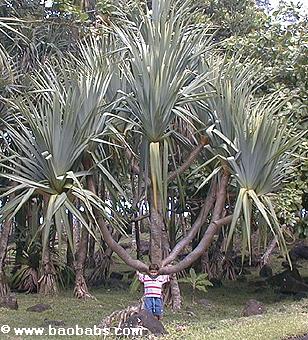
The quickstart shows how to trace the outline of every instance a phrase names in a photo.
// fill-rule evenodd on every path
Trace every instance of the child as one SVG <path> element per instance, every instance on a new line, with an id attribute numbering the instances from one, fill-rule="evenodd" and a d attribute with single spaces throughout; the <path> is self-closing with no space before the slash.
<path id="1" fill-rule="evenodd" d="M 162 316 L 163 311 L 162 288 L 163 284 L 170 281 L 169 275 L 158 275 L 159 267 L 157 264 L 150 264 L 148 274 L 142 274 L 137 271 L 138 278 L 140 282 L 144 283 L 144 306 L 146 310 L 147 310 L 160 320 Z"/>

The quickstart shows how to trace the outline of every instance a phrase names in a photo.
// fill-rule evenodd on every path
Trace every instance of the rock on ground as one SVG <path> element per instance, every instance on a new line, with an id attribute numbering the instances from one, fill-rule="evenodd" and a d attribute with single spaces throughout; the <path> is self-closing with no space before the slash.
<path id="1" fill-rule="evenodd" d="M 272 276 L 273 274 L 272 268 L 268 265 L 264 265 L 260 270 L 259 275 L 261 276 L 259 277 L 267 278 Z"/>
<path id="2" fill-rule="evenodd" d="M 308 285 L 305 283 L 297 280 L 292 277 L 293 276 L 286 275 L 285 279 L 280 288 L 280 292 L 282 293 L 289 294 L 296 294 L 306 292 L 308 292 Z"/>
<path id="3" fill-rule="evenodd" d="M 35 305 L 28 308 L 27 307 L 27 311 L 36 312 L 40 313 L 47 310 L 51 309 L 51 306 L 48 304 L 37 304 Z"/>
<path id="4" fill-rule="evenodd" d="M 8 308 L 9 309 L 16 310 L 18 309 L 18 305 L 16 295 L 14 294 L 9 294 L 1 299 L 0 303 L 0 307 Z"/>
<path id="5" fill-rule="evenodd" d="M 247 301 L 245 306 L 242 312 L 242 315 L 246 317 L 248 316 L 257 315 L 265 313 L 266 310 L 264 305 L 258 301 L 253 299 L 251 299 Z"/>
<path id="6" fill-rule="evenodd" d="M 302 281 L 302 279 L 299 272 L 295 267 L 293 270 L 288 269 L 269 278 L 267 281 L 270 285 L 275 286 L 281 287 L 286 280 L 287 277 L 291 277 L 298 281 Z"/>
<path id="7" fill-rule="evenodd" d="M 199 302 L 198 303 L 204 307 L 208 309 L 209 309 L 213 306 L 211 302 L 209 301 L 211 300 L 205 299 L 201 299 L 197 301 Z"/>
<path id="8" fill-rule="evenodd" d="M 127 320 L 121 327 L 125 328 L 126 327 L 132 328 L 135 327 L 141 327 L 139 326 L 146 328 L 151 333 L 155 335 L 160 335 L 167 334 L 167 332 L 164 327 L 161 321 L 157 320 L 151 313 L 145 310 L 141 310 L 140 312 L 133 315 L 127 319 Z"/>
<path id="9" fill-rule="evenodd" d="M 54 320 L 44 319 L 44 321 L 42 325 L 42 327 L 52 326 L 56 327 L 65 326 L 65 324 L 63 320 Z"/>

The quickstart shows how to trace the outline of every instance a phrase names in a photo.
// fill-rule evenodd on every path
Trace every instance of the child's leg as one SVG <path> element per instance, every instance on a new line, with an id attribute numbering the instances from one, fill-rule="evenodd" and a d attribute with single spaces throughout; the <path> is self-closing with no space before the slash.
<path id="1" fill-rule="evenodd" d="M 153 313 L 153 309 L 156 307 L 154 306 L 153 305 L 153 298 L 149 297 L 145 297 L 144 300 L 144 309 L 151 313 L 152 315 Z"/>
<path id="2" fill-rule="evenodd" d="M 163 302 L 161 298 L 155 298 L 155 311 L 154 315 L 156 316 L 158 320 L 161 320 L 163 315 Z"/>

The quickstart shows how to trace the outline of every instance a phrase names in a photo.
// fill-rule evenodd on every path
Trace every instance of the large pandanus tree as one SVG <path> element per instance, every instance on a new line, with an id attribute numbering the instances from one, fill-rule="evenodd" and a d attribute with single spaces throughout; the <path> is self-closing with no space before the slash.
<path id="1" fill-rule="evenodd" d="M 182 270 L 193 264 L 208 248 L 222 226 L 232 223 L 230 228 L 231 236 L 240 215 L 244 217 L 245 227 L 242 232 L 250 250 L 251 217 L 253 219 L 253 209 L 258 209 L 274 233 L 278 235 L 281 247 L 284 248 L 283 234 L 274 214 L 274 208 L 270 200 L 273 192 L 280 188 L 276 185 L 281 182 L 289 165 L 290 151 L 296 143 L 296 139 L 289 139 L 285 120 L 278 118 L 283 102 L 275 94 L 267 98 L 260 98 L 256 91 L 260 81 L 257 76 L 260 71 L 256 65 L 248 65 L 247 60 L 242 64 L 240 58 L 228 62 L 220 58 L 210 50 L 210 35 L 204 26 L 190 26 L 190 9 L 187 2 L 171 1 L 154 1 L 151 11 L 140 11 L 138 25 L 132 21 L 125 27 L 120 25 L 113 28 L 125 46 L 127 53 L 123 68 L 132 91 L 126 95 L 126 103 L 141 134 L 141 142 L 136 144 L 134 170 L 145 182 L 144 187 L 149 190 L 147 196 L 150 207 L 151 261 L 161 264 L 161 273 L 174 273 Z M 202 204 L 199 214 L 190 227 L 175 246 L 164 253 L 165 245 L 168 240 L 165 236 L 165 219 L 167 207 L 168 182 L 175 179 L 188 169 L 198 156 L 203 164 L 196 172 L 201 172 L 214 162 L 215 166 L 205 182 L 211 181 L 210 189 Z M 175 136 L 180 137 L 172 128 L 175 116 L 194 127 L 196 132 L 201 130 L 207 138 L 200 139 L 199 145 L 183 164 L 178 164 L 172 155 L 169 141 Z M 139 260 L 134 259 L 114 240 L 106 227 L 102 223 L 101 228 L 106 242 L 127 264 L 140 270 L 146 270 L 147 266 Z M 238 197 L 235 210 L 226 209 L 226 198 L 231 184 L 238 189 Z M 178 261 L 178 257 L 202 229 L 201 237 L 198 244 L 183 260 Z"/>
<path id="2" fill-rule="evenodd" d="M 92 167 L 87 165 L 88 160 L 91 155 L 88 151 L 98 141 L 102 144 L 108 132 L 108 123 L 110 118 L 105 113 L 106 103 L 104 98 L 110 78 L 108 68 L 93 71 L 89 68 L 85 67 L 77 73 L 69 63 L 60 63 L 54 62 L 43 68 L 34 75 L 31 82 L 32 88 L 27 95 L 19 96 L 10 102 L 15 112 L 15 125 L 6 124 L 6 135 L 2 136 L 7 144 L 8 155 L 3 156 L 1 164 L 1 177 L 18 184 L 8 188 L 1 196 L 8 196 L 14 194 L 14 198 L 1 208 L 1 217 L 12 219 L 24 204 L 35 197 L 43 201 L 43 221 L 41 226 L 43 243 L 42 273 L 40 279 L 40 291 L 44 293 L 56 293 L 55 272 L 50 258 L 49 245 L 49 234 L 53 224 L 56 228 L 58 237 L 61 238 L 63 227 L 72 248 L 74 246 L 68 219 L 67 210 L 80 222 L 81 226 L 95 237 L 93 230 L 96 226 L 93 211 L 93 207 L 114 224 L 115 219 L 106 214 L 105 202 L 92 192 L 86 189 L 85 177 L 91 175 Z M 80 297 L 87 295 L 82 269 L 78 268 L 78 285 L 83 292 Z M 82 205 L 83 212 L 79 209 Z"/>
<path id="3" fill-rule="evenodd" d="M 235 57 L 228 61 L 216 56 L 216 58 L 203 62 L 203 69 L 206 68 L 214 75 L 212 85 L 216 91 L 216 95 L 204 101 L 204 110 L 196 110 L 199 119 L 206 124 L 210 125 L 206 131 L 211 141 L 207 148 L 207 154 L 208 158 L 202 167 L 210 162 L 217 162 L 211 176 L 222 168 L 226 168 L 234 180 L 238 191 L 233 214 L 233 219 L 229 231 L 227 242 L 228 247 L 241 215 L 244 223 L 239 224 L 244 227 L 241 232 L 243 239 L 243 256 L 247 247 L 250 257 L 252 253 L 251 239 L 252 229 L 251 225 L 254 212 L 258 211 L 272 232 L 277 238 L 281 250 L 286 252 L 286 246 L 281 228 L 275 213 L 275 194 L 282 186 L 288 171 L 292 165 L 292 157 L 289 152 L 296 147 L 297 138 L 292 137 L 292 132 L 287 127 L 287 118 L 279 113 L 286 102 L 288 98 L 282 98 L 276 93 L 263 97 L 257 96 L 258 85 L 262 83 L 262 73 L 258 64 L 247 60 L 240 62 Z"/>
<path id="4" fill-rule="evenodd" d="M 55 291 L 55 275 L 49 251 L 49 236 L 52 228 L 56 228 L 58 237 L 64 232 L 73 248 L 68 212 L 83 226 L 82 239 L 77 250 L 75 294 L 81 298 L 89 295 L 83 275 L 88 236 L 95 237 L 94 229 L 98 227 L 108 247 L 130 266 L 141 271 L 147 270 L 147 264 L 135 258 L 119 244 L 118 237 L 114 238 L 109 223 L 117 226 L 119 207 L 107 215 L 104 198 L 99 197 L 95 174 L 96 169 L 104 178 L 104 182 L 124 197 L 120 187 L 105 165 L 109 162 L 108 149 L 115 147 L 115 139 L 109 139 L 111 133 L 121 140 L 133 173 L 134 181 L 138 177 L 139 186 L 136 204 L 146 201 L 150 215 L 150 260 L 161 265 L 161 273 L 176 273 L 192 265 L 209 247 L 222 226 L 231 224 L 229 240 L 238 226 L 250 253 L 251 220 L 258 209 L 284 249 L 283 235 L 274 213 L 273 195 L 284 178 L 296 140 L 289 138 L 286 122 L 278 116 L 284 102 L 275 96 L 260 98 L 257 92 L 259 68 L 239 60 L 226 61 L 219 58 L 214 51 L 211 29 L 202 24 L 192 24 L 191 1 L 159 0 L 153 2 L 151 11 L 146 7 L 136 8 L 133 16 L 122 14 L 109 24 L 108 33 L 117 41 L 105 55 L 100 52 L 109 45 L 100 46 L 99 37 L 82 44 L 79 57 L 70 62 L 51 62 L 32 76 L 28 93 L 10 100 L 14 126 L 4 122 L 6 131 L 2 136 L 7 153 L 1 156 L 0 176 L 8 182 L 1 197 L 11 198 L 0 209 L 1 222 L 10 222 L 25 203 L 35 198 L 41 202 L 42 212 L 41 229 L 44 247 L 40 284 L 41 291 L 48 293 Z M 178 195 L 183 177 L 197 159 L 203 164 L 194 173 L 205 173 L 206 178 L 200 188 L 210 181 L 197 216 L 170 245 L 167 233 L 170 197 Z M 232 183 L 236 193 L 235 208 L 226 208 L 226 199 Z M 178 145 L 184 152 L 185 156 L 178 158 L 174 151 Z M 179 261 L 179 256 L 188 249 L 192 251 Z M 189 136 L 180 127 L 189 125 Z M 173 280 L 173 292 L 178 291 L 177 282 Z M 196 245 L 191 246 L 196 235 L 200 236 Z M 245 224 L 237 223 L 241 216 Z"/>
<path id="5" fill-rule="evenodd" d="M 176 116 L 180 116 L 184 121 L 188 119 L 184 104 L 202 97 L 204 93 L 195 95 L 198 90 L 207 79 L 202 75 L 196 73 L 198 65 L 199 56 L 211 48 L 211 39 L 212 35 L 209 28 L 204 25 L 193 25 L 189 21 L 190 17 L 189 12 L 188 2 L 183 2 L 181 9 L 176 9 L 177 3 L 170 1 L 155 1 L 150 12 L 147 8 L 145 13 L 140 12 L 138 17 L 140 21 L 132 21 L 124 27 L 116 26 L 114 28 L 127 51 L 124 66 L 124 72 L 131 87 L 131 93 L 127 93 L 127 102 L 132 114 L 132 118 L 137 124 L 142 135 L 138 150 L 134 150 L 143 161 L 140 167 L 140 176 L 150 177 L 151 184 L 149 188 L 147 197 L 150 205 L 151 215 L 151 248 L 150 253 L 151 261 L 160 264 L 164 255 L 161 250 L 169 247 L 163 244 L 164 217 L 166 210 L 168 179 L 168 157 L 170 146 L 170 141 L 173 137 L 173 132 L 171 126 Z"/>

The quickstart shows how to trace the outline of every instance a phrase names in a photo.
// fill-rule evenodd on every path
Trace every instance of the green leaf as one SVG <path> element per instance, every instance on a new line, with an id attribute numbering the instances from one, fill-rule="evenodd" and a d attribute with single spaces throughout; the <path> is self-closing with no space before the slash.
<path id="1" fill-rule="evenodd" d="M 205 286 L 201 285 L 196 285 L 196 289 L 204 292 L 207 292 L 207 288 L 206 290 Z"/>
<path id="2" fill-rule="evenodd" d="M 189 273 L 191 278 L 193 282 L 195 282 L 197 278 L 197 275 L 194 269 L 195 268 L 190 268 L 190 269 Z"/>

